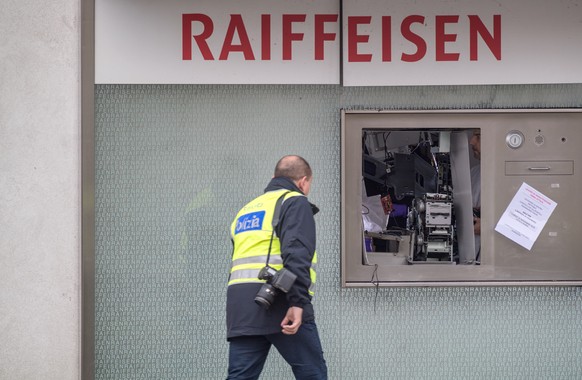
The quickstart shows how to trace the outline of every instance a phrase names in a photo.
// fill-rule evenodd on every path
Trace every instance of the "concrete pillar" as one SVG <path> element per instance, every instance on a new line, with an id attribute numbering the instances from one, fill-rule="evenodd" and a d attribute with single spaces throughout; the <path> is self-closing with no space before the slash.
<path id="1" fill-rule="evenodd" d="M 80 375 L 80 1 L 57 0 L 48 2 L 7 0 L 2 2 L 0 16 L 0 134 L 0 379 L 78 379 Z"/>

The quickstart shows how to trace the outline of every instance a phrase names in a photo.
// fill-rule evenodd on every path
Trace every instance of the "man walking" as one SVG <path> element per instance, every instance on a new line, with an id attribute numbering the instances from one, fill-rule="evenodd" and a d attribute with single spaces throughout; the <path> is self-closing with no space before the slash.
<path id="1" fill-rule="evenodd" d="M 271 346 L 275 346 L 285 360 L 290 364 L 296 379 L 327 380 L 327 369 L 315 321 L 312 299 L 316 277 L 315 266 L 317 262 L 314 214 L 319 210 L 307 200 L 313 177 L 311 169 L 306 160 L 299 156 L 291 155 L 280 159 L 275 168 L 274 176 L 266 188 L 265 193 L 245 205 L 237 214 L 231 226 L 231 236 L 233 243 L 233 255 L 227 293 L 227 338 L 229 342 L 229 358 L 228 379 L 257 379 L 262 370 Z"/>

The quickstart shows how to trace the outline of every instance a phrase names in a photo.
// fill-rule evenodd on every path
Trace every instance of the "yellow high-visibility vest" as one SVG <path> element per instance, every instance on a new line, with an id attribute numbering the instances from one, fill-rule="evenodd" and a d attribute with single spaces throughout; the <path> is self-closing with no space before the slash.
<path id="1" fill-rule="evenodd" d="M 228 285 L 247 283 L 262 283 L 266 281 L 257 279 L 259 272 L 266 264 L 270 244 L 269 266 L 277 270 L 283 269 L 283 264 L 279 239 L 275 233 L 273 237 L 273 228 L 272 223 L 277 201 L 283 195 L 283 200 L 296 196 L 305 196 L 299 192 L 284 190 L 269 191 L 256 198 L 243 207 L 236 216 L 231 226 L 231 235 L 234 245 L 234 249 Z M 317 262 L 317 255 L 314 251 L 310 271 L 311 285 L 308 292 L 313 296 L 316 277 L 315 267 Z"/>

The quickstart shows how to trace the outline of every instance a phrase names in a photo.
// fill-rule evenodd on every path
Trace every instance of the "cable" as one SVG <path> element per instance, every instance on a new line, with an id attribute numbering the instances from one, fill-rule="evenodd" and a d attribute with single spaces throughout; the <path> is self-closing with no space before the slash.
<path id="1" fill-rule="evenodd" d="M 371 283 L 375 286 L 376 290 L 374 300 L 374 312 L 376 312 L 377 299 L 379 291 L 379 281 L 377 272 L 378 270 L 378 264 L 374 264 L 374 269 L 371 280 Z"/>
<path id="2" fill-rule="evenodd" d="M 366 215 L 370 213 L 370 210 L 366 205 L 362 204 L 362 207 L 366 209 L 366 211 L 361 213 L 363 214 L 361 215 Z"/>

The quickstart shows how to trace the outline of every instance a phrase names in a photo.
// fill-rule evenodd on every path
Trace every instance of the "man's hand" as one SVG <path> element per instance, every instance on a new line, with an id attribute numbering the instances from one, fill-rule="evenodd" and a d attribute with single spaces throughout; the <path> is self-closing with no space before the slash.
<path id="1" fill-rule="evenodd" d="M 296 334 L 302 322 L 302 317 L 303 309 L 299 307 L 290 307 L 287 312 L 286 315 L 281 324 L 282 328 L 282 333 L 289 335 Z"/>

